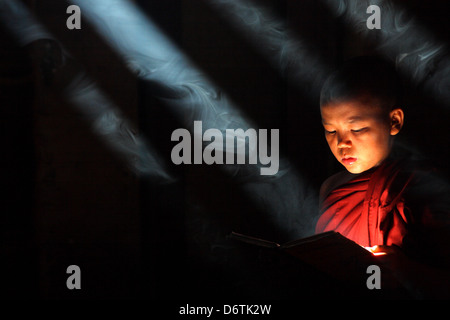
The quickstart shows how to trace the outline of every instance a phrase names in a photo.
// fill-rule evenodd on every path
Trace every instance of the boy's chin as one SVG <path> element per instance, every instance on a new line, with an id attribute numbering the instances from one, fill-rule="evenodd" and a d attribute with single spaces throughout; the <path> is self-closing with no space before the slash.
<path id="1" fill-rule="evenodd" d="M 358 174 L 366 171 L 371 169 L 373 167 L 367 167 L 367 168 L 363 166 L 359 165 L 343 165 L 347 171 L 353 174 Z"/>
<path id="2" fill-rule="evenodd" d="M 354 174 L 358 174 L 364 172 L 361 170 L 357 170 L 353 168 L 349 168 L 345 166 L 344 166 L 348 172 Z"/>

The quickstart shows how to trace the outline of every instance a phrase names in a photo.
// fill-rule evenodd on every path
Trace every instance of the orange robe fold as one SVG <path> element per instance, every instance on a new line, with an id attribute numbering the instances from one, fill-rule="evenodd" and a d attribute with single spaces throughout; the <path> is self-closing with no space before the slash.
<path id="1" fill-rule="evenodd" d="M 316 226 L 316 233 L 331 231 L 336 231 L 348 238 L 363 246 L 386 245 L 396 245 L 401 246 L 409 224 L 414 223 L 414 219 L 409 209 L 405 205 L 404 195 L 413 177 L 413 173 L 400 170 L 402 166 L 400 161 L 387 162 L 376 168 L 360 174 L 331 191 L 321 205 L 321 215 Z"/>

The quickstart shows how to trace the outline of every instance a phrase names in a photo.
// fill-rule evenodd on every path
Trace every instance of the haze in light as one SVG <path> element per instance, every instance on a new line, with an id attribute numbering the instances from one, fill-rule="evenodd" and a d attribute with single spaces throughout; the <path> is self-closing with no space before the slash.
<path id="1" fill-rule="evenodd" d="M 136 136 L 137 129 L 122 114 L 117 106 L 102 92 L 94 81 L 87 76 L 83 69 L 79 69 L 70 82 L 63 90 L 64 97 L 83 114 L 92 126 L 94 133 L 112 150 L 127 163 L 131 170 L 139 175 L 152 177 L 154 179 L 165 183 L 174 181 L 164 168 L 164 162 L 142 136 Z M 21 1 L 0 0 L 0 20 L 20 45 L 24 46 L 37 40 L 48 39 L 56 40 L 53 36 L 36 18 Z M 63 54 L 70 58 L 70 54 L 62 47 Z M 68 58 L 64 63 L 70 63 Z"/>

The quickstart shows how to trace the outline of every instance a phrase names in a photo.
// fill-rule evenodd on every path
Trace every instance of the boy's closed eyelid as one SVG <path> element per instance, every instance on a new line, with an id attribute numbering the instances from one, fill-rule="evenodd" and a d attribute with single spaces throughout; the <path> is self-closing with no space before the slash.
<path id="1" fill-rule="evenodd" d="M 350 130 L 355 133 L 357 133 L 364 132 L 368 130 L 368 127 L 362 127 L 364 128 L 354 129 Z"/>

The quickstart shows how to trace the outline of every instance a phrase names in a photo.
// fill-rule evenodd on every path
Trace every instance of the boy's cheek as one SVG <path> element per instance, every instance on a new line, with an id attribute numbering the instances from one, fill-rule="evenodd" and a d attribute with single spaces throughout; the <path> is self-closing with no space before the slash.
<path id="1" fill-rule="evenodd" d="M 329 147 L 331 151 L 335 152 L 337 148 L 337 144 L 334 140 L 333 137 L 327 137 L 327 142 Z"/>

